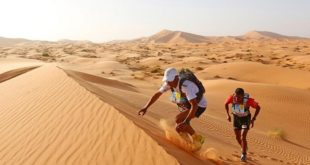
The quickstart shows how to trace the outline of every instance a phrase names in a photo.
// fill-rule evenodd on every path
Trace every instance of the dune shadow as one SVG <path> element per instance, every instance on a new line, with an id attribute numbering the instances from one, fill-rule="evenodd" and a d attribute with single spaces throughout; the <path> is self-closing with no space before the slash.
<path id="1" fill-rule="evenodd" d="M 8 71 L 1 74 L 0 75 L 0 83 L 4 82 L 5 81 L 9 80 L 20 75 L 30 71 L 39 67 L 40 66 L 30 66 L 32 67 L 28 67 L 20 68 Z"/>
<path id="2" fill-rule="evenodd" d="M 300 147 L 304 149 L 310 150 L 310 148 L 302 145 L 300 144 L 298 144 L 289 140 L 285 139 L 282 140 L 290 144 Z"/>
<path id="3" fill-rule="evenodd" d="M 77 79 L 81 79 L 85 81 L 97 84 L 109 86 L 115 88 L 126 90 L 134 92 L 138 92 L 137 91 L 133 85 L 123 82 L 116 80 L 114 80 L 97 76 L 81 72 L 70 70 L 66 70 L 62 68 L 58 67 L 59 68 L 63 70 L 71 77 L 73 77 Z"/>

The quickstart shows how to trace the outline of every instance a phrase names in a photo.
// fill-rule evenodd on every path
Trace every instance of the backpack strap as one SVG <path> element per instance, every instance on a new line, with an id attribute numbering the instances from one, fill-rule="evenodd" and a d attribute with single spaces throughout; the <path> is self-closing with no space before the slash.
<path id="1" fill-rule="evenodd" d="M 249 94 L 247 93 L 244 94 L 243 103 L 244 105 L 246 110 L 249 110 L 249 107 L 247 103 L 249 99 Z"/>
<path id="2" fill-rule="evenodd" d="M 181 98 L 178 98 L 181 100 L 179 100 L 180 102 L 177 101 L 176 95 L 175 95 L 177 91 L 176 91 L 172 88 L 170 88 L 172 95 L 173 99 L 172 100 L 174 101 L 171 101 L 177 104 L 175 105 L 177 105 L 180 112 L 182 112 L 186 110 L 189 110 L 191 107 L 191 105 L 187 99 L 185 94 L 181 92 L 179 92 Z"/>
<path id="3" fill-rule="evenodd" d="M 235 109 L 236 99 L 236 98 L 235 94 L 232 94 L 233 98 L 232 105 L 233 109 Z"/>

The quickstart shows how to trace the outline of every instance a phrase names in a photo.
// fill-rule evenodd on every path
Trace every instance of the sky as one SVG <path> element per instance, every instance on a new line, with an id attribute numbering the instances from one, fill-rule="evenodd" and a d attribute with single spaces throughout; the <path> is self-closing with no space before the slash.
<path id="1" fill-rule="evenodd" d="M 114 40 L 122 40 L 133 39 L 152 35 L 164 29 L 183 31 L 206 36 L 228 36 L 241 35 L 251 30 L 268 31 L 288 35 L 306 37 L 310 37 L 310 0 L 0 0 L 0 36 L 12 38 L 24 38 L 36 40 L 43 40 L 56 41 L 61 39 L 84 40 L 89 40 L 95 42 L 102 42 Z"/>

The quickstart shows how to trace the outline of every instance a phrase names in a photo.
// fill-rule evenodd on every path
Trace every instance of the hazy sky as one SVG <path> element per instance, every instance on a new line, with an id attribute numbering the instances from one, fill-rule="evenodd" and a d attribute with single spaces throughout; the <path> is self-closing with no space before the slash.
<path id="1" fill-rule="evenodd" d="M 310 0 L 0 0 L 0 36 L 7 37 L 16 37 L 32 39 L 49 40 L 69 39 L 80 40 L 89 40 L 97 42 L 121 39 L 132 39 L 153 34 L 163 29 L 177 30 L 189 32 L 202 35 L 240 35 L 252 30 L 259 30 L 270 31 L 286 35 L 294 35 L 306 37 L 310 37 Z"/>

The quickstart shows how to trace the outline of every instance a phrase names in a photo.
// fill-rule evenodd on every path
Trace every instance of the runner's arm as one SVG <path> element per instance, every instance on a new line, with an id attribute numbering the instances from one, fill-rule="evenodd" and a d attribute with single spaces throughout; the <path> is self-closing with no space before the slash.
<path id="1" fill-rule="evenodd" d="M 147 103 L 138 113 L 140 115 L 144 115 L 149 107 L 155 102 L 159 99 L 158 98 L 162 95 L 162 92 L 159 91 L 157 92 L 151 97 Z"/>
<path id="2" fill-rule="evenodd" d="M 259 114 L 261 108 L 260 107 L 257 103 L 255 107 L 256 107 L 256 109 L 255 113 L 252 119 L 251 120 L 252 129 L 254 127 L 254 123 L 258 114 Z"/>
<path id="3" fill-rule="evenodd" d="M 144 107 L 146 109 L 148 109 L 152 104 L 158 100 L 158 98 L 163 94 L 160 92 L 156 92 L 151 98 L 148 102 Z"/>
<path id="4" fill-rule="evenodd" d="M 230 116 L 229 111 L 229 103 L 225 103 L 225 107 L 227 115 L 228 116 Z"/>
<path id="5" fill-rule="evenodd" d="M 257 119 L 256 118 L 258 115 L 260 111 L 261 107 L 258 105 L 257 105 L 255 113 L 252 119 L 253 121 Z"/>
<path id="6" fill-rule="evenodd" d="M 229 112 L 229 104 L 233 102 L 233 96 L 229 96 L 226 100 L 225 103 L 225 107 L 227 115 L 227 118 L 230 122 L 231 119 L 229 118 L 231 118 Z"/>
<path id="7" fill-rule="evenodd" d="M 252 117 L 252 121 L 255 121 L 257 116 L 258 116 L 259 113 L 261 108 L 258 103 L 259 102 L 257 102 L 252 98 L 250 98 L 248 102 L 249 103 L 249 107 L 250 105 L 251 107 L 256 109 L 254 116 Z"/>
<path id="8" fill-rule="evenodd" d="M 198 108 L 198 106 L 197 99 L 195 98 L 191 100 L 189 100 L 190 105 L 191 103 L 191 108 L 187 116 L 183 122 L 184 123 L 188 120 L 189 120 L 195 117 L 195 114 Z"/>

